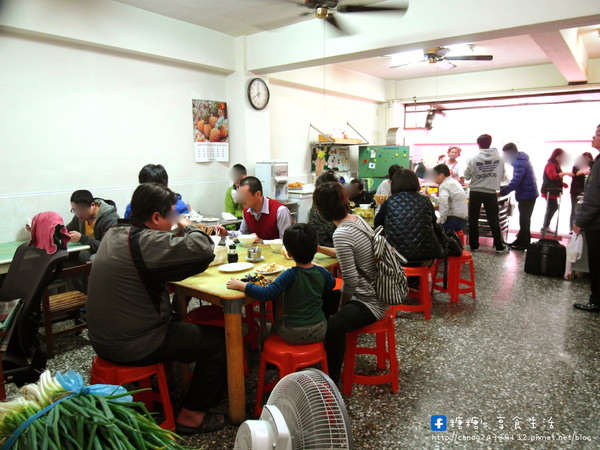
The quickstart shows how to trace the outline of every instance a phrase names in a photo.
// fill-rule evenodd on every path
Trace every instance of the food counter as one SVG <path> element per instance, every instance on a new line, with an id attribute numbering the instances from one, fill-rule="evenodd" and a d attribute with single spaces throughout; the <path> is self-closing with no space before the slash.
<path id="1" fill-rule="evenodd" d="M 510 195 L 498 197 L 499 210 L 500 226 L 505 243 L 508 239 L 509 223 L 509 218 L 512 214 L 512 204 Z M 493 237 L 487 220 L 487 216 L 485 212 L 485 208 L 482 206 L 481 208 L 479 222 L 480 237 Z M 465 231 L 465 233 L 468 233 L 468 222 Z"/>

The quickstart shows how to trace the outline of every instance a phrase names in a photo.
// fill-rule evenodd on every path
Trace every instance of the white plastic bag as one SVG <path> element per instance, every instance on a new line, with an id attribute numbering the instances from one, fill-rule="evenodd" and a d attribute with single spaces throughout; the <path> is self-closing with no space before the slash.
<path id="1" fill-rule="evenodd" d="M 567 260 L 572 263 L 576 262 L 578 260 L 582 257 L 583 249 L 583 237 L 579 234 L 573 234 L 571 238 L 567 247 Z"/>

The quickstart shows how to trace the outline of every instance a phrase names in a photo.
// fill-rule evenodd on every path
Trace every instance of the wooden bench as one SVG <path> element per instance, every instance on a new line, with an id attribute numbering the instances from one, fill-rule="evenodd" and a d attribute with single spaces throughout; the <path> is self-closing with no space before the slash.
<path id="1" fill-rule="evenodd" d="M 81 317 L 81 310 L 85 308 L 88 295 L 78 290 L 67 291 L 50 296 L 47 288 L 42 298 L 42 309 L 44 326 L 46 341 L 46 351 L 49 358 L 53 357 L 55 353 L 54 336 L 66 333 L 78 331 L 88 325 Z M 79 266 L 64 268 L 60 275 L 61 280 L 78 276 L 83 276 L 86 283 L 91 269 L 91 263 L 87 263 Z M 73 325 L 57 331 L 53 330 L 53 323 L 72 317 L 74 321 Z"/>

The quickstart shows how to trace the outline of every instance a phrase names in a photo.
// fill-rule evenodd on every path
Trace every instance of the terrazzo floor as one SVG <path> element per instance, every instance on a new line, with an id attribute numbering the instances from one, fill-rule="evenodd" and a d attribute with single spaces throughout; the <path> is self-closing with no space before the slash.
<path id="1" fill-rule="evenodd" d="M 571 306 L 574 301 L 587 301 L 588 283 L 583 279 L 567 281 L 523 274 L 524 253 L 518 252 L 500 256 L 483 248 L 474 255 L 477 286 L 477 300 L 462 295 L 459 304 L 450 304 L 447 294 L 435 294 L 432 320 L 425 321 L 420 313 L 404 313 L 396 319 L 396 343 L 400 366 L 400 392 L 392 395 L 389 386 L 355 386 L 353 396 L 344 398 L 352 421 L 356 449 L 453 449 L 472 448 L 507 449 L 528 448 L 539 449 L 600 449 L 600 427 L 597 420 L 600 410 L 600 315 L 576 310 Z M 74 369 L 86 374 L 93 354 L 84 332 L 81 336 L 60 336 L 57 341 L 58 355 L 47 364 L 51 370 Z M 190 437 L 184 442 L 194 448 L 209 449 L 232 449 L 237 428 L 231 426 L 220 432 Z M 248 413 L 252 408 L 258 354 L 249 352 L 251 373 L 247 380 Z M 447 432 L 430 431 L 430 415 L 446 415 Z M 359 371 L 370 374 L 374 369 L 373 359 L 359 358 Z M 220 409 L 226 412 L 225 402 Z"/>

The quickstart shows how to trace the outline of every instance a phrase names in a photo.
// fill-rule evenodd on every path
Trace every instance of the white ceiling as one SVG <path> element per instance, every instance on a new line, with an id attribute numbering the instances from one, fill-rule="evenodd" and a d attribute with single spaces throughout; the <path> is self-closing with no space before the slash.
<path id="1" fill-rule="evenodd" d="M 310 15 L 301 16 L 309 9 L 299 4 L 304 0 L 216 0 L 210 1 L 188 0 L 112 0 L 165 16 L 184 21 L 215 30 L 233 36 L 249 35 L 261 31 L 270 30 L 306 20 L 319 20 Z M 512 67 L 542 64 L 553 62 L 528 34 L 489 40 L 475 42 L 474 54 L 493 54 L 493 61 L 458 61 L 454 62 L 457 67 L 450 70 L 444 70 L 437 64 L 422 63 L 391 69 L 390 58 L 378 57 L 339 63 L 342 67 L 383 79 L 406 79 L 498 69 Z M 600 37 L 598 33 L 599 25 L 579 29 L 589 59 L 600 58 Z M 369 4 L 385 3 L 399 5 L 407 5 L 409 0 L 341 0 L 346 4 L 352 3 Z M 445 42 L 439 42 L 438 46 L 443 46 Z"/>
<path id="2" fill-rule="evenodd" d="M 377 57 L 337 64 L 341 66 L 382 79 L 408 79 L 432 76 L 523 66 L 542 64 L 551 62 L 548 57 L 529 35 L 521 35 L 512 37 L 476 42 L 473 54 L 490 54 L 494 56 L 493 61 L 453 61 L 457 67 L 450 70 L 443 70 L 436 64 L 430 64 L 426 62 L 414 64 L 391 69 L 391 59 L 386 57 Z M 599 27 L 587 27 L 580 30 L 589 58 L 600 58 L 600 38 L 597 31 Z M 440 47 L 445 43 L 440 42 Z"/>
<path id="3" fill-rule="evenodd" d="M 303 0 L 215 0 L 211 1 L 187 0 L 113 0 L 118 2 L 131 5 L 158 14 L 205 27 L 233 36 L 248 35 L 266 30 L 270 30 L 302 21 L 315 19 L 312 15 L 301 16 L 310 10 L 299 3 Z M 359 3 L 365 5 L 382 3 L 382 0 L 343 0 L 344 4 Z"/>
<path id="4" fill-rule="evenodd" d="M 589 58 L 592 59 L 600 58 L 600 25 L 596 25 L 594 26 L 583 27 L 579 29 L 581 37 L 586 49 Z"/>

